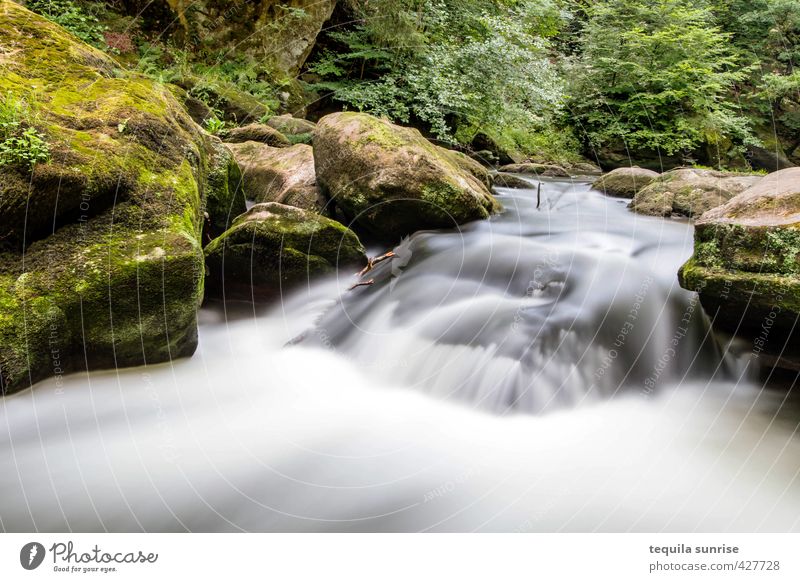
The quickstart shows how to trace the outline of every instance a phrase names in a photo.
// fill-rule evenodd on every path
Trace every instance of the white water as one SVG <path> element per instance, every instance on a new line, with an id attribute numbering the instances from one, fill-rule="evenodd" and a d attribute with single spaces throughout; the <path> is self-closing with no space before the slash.
<path id="1" fill-rule="evenodd" d="M 674 272 L 692 250 L 689 224 L 637 216 L 580 183 L 545 182 L 541 209 L 535 209 L 535 192 L 502 190 L 506 213 L 490 221 L 468 225 L 461 233 L 418 233 L 397 249 L 399 257 L 370 272 L 375 285 L 347 292 L 351 279 L 320 281 L 268 311 L 204 309 L 201 315 L 201 346 L 194 358 L 164 365 L 46 381 L 26 392 L 3 399 L 0 409 L 0 530 L 208 531 L 212 530 L 345 531 L 779 531 L 800 530 L 800 440 L 796 434 L 800 412 L 781 391 L 763 390 L 745 361 L 723 356 L 693 295 L 679 289 Z"/>

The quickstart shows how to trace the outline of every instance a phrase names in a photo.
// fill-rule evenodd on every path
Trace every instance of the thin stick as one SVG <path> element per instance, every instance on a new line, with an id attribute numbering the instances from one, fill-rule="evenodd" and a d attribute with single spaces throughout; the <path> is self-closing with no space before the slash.
<path id="1" fill-rule="evenodd" d="M 537 203 L 536 208 L 539 209 L 541 200 L 541 182 L 539 182 L 537 189 Z"/>
<path id="2" fill-rule="evenodd" d="M 368 259 L 368 263 L 366 267 L 359 272 L 358 275 L 360 277 L 364 275 L 374 268 L 379 263 L 396 256 L 393 251 L 389 251 L 377 257 Z"/>
<path id="3" fill-rule="evenodd" d="M 348 290 L 349 291 L 350 291 L 358 287 L 365 286 L 370 286 L 374 284 L 374 279 L 371 279 L 366 281 L 354 283 Z"/>

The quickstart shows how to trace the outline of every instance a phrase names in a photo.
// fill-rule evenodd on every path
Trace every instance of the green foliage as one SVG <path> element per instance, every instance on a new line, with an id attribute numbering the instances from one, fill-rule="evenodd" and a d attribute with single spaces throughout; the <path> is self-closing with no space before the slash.
<path id="1" fill-rule="evenodd" d="M 50 157 L 49 146 L 43 135 L 32 125 L 32 115 L 27 104 L 8 93 L 0 102 L 0 167 L 8 165 L 18 166 L 30 170 L 38 163 L 43 163 L 48 161 Z"/>
<path id="2" fill-rule="evenodd" d="M 106 29 L 99 22 L 96 16 L 88 12 L 79 4 L 71 0 L 28 0 L 24 3 L 28 9 L 39 14 L 60 25 L 81 40 L 96 47 L 107 49 L 103 34 Z"/>
<path id="3" fill-rule="evenodd" d="M 206 119 L 204 123 L 205 128 L 209 133 L 213 135 L 218 135 L 226 127 L 226 123 L 215 116 L 213 116 Z"/>
<path id="4" fill-rule="evenodd" d="M 280 104 L 276 96 L 282 86 L 271 71 L 263 68 L 260 64 L 241 56 L 234 58 L 222 55 L 218 58 L 207 61 L 197 60 L 196 56 L 184 50 L 166 47 L 158 43 L 145 43 L 140 48 L 140 56 L 137 68 L 145 74 L 161 82 L 182 84 L 185 79 L 196 79 L 188 93 L 204 103 L 220 117 L 221 97 L 229 87 L 233 86 L 239 91 L 249 94 L 271 111 L 276 111 Z"/>
<path id="5" fill-rule="evenodd" d="M 354 108 L 404 123 L 422 123 L 438 140 L 467 143 L 480 132 L 514 142 L 509 132 L 535 133 L 549 127 L 553 116 L 560 109 L 563 84 L 549 58 L 548 38 L 557 32 L 562 16 L 554 3 L 524 0 L 509 2 L 482 0 L 404 0 L 399 3 L 380 0 L 376 2 L 356 2 L 352 7 L 359 24 L 351 29 L 328 34 L 328 45 L 336 48 L 324 51 L 310 69 L 324 80 L 314 85 L 314 90 L 329 92 L 334 99 Z"/>
<path id="6" fill-rule="evenodd" d="M 580 55 L 571 63 L 572 78 L 570 112 L 586 134 L 591 145 L 624 143 L 632 149 L 654 149 L 670 155 L 691 151 L 705 143 L 717 143 L 727 138 L 743 143 L 752 141 L 747 120 L 739 114 L 736 103 L 726 98 L 746 75 L 730 43 L 731 35 L 716 27 L 712 12 L 700 2 L 688 0 L 665 0 L 656 4 L 645 0 L 602 0 L 586 6 L 587 20 L 583 27 Z"/>

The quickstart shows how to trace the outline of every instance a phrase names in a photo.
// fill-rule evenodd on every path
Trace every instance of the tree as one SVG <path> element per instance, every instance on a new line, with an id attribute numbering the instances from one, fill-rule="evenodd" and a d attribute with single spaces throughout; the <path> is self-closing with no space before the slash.
<path id="1" fill-rule="evenodd" d="M 735 103 L 728 99 L 736 83 L 746 76 L 730 43 L 731 35 L 722 31 L 715 25 L 714 16 L 708 6 L 691 0 L 664 0 L 655 3 L 645 0 L 603 0 L 587 4 L 581 54 L 571 63 L 572 86 L 569 112 L 580 125 L 592 147 L 623 143 L 632 149 L 654 149 L 669 155 L 692 151 L 702 144 L 729 139 L 742 143 L 751 140 L 746 119 L 739 115 Z"/>

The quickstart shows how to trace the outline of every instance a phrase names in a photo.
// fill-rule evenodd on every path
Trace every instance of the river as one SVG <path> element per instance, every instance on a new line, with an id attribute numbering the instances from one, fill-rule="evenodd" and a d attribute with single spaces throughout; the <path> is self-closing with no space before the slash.
<path id="1" fill-rule="evenodd" d="M 620 200 L 605 197 L 583 181 L 543 180 L 539 207 L 535 190 L 498 190 L 506 212 L 456 231 L 416 233 L 396 246 L 395 255 L 366 275 L 374 284 L 348 290 L 355 280 L 349 273 L 315 282 L 267 308 L 238 305 L 204 307 L 200 313 L 200 347 L 193 358 L 160 365 L 52 379 L 2 400 L 0 411 L 0 530 L 18 531 L 800 531 L 800 408 L 784 389 L 760 382 L 748 350 L 715 335 L 695 296 L 677 286 L 676 270 L 692 251 L 692 227 L 688 222 L 635 215 Z"/>

